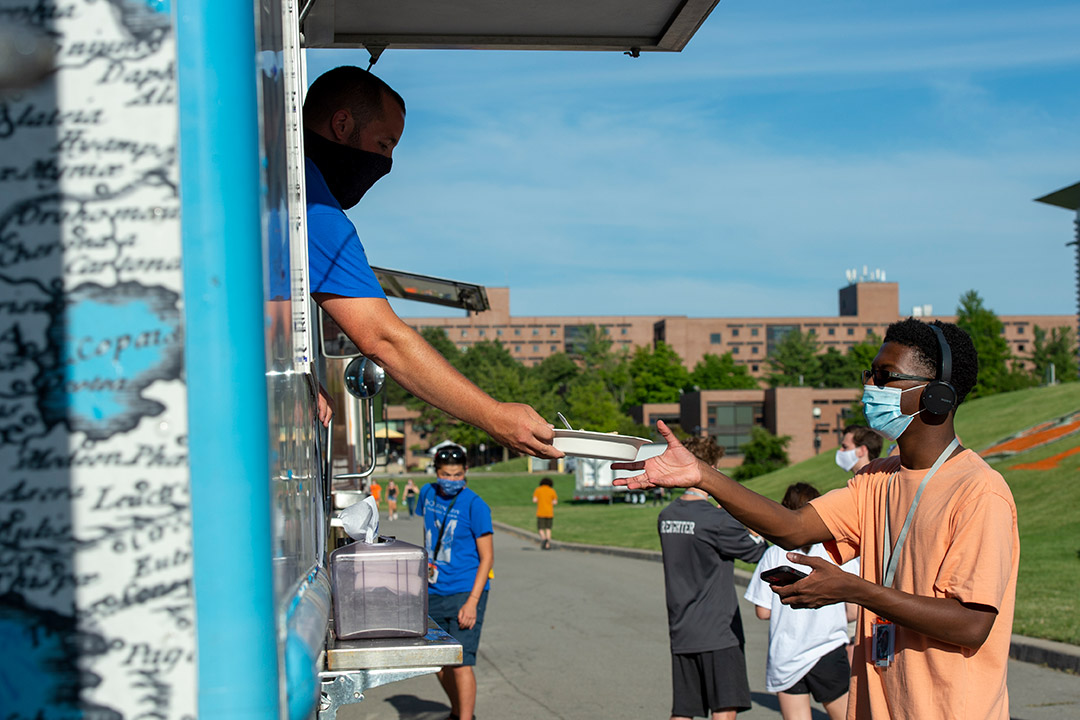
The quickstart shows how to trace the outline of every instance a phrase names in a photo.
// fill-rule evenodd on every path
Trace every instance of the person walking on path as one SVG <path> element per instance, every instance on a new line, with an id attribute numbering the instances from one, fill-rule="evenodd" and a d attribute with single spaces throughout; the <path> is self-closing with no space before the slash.
<path id="1" fill-rule="evenodd" d="M 393 521 L 397 519 L 398 493 L 398 487 L 395 481 L 392 479 L 388 481 L 387 490 L 388 514 L 388 520 Z"/>
<path id="2" fill-rule="evenodd" d="M 413 480 L 410 477 L 407 481 L 403 491 L 409 517 L 413 517 L 415 513 L 415 508 L 419 491 Z"/>
<path id="3" fill-rule="evenodd" d="M 553 487 L 553 482 L 549 477 L 544 477 L 533 494 L 532 501 L 536 506 L 537 529 L 542 542 L 541 549 L 548 550 L 551 546 L 551 536 L 554 513 L 554 507 L 558 502 L 557 494 Z"/>
<path id="4" fill-rule="evenodd" d="M 660 512 L 658 523 L 662 552 L 670 636 L 673 697 L 671 719 L 678 720 L 701 716 L 717 720 L 734 720 L 736 713 L 751 708 L 751 697 L 743 651 L 744 636 L 734 583 L 734 559 L 756 562 L 768 547 L 761 538 L 752 535 L 724 509 L 713 505 L 706 494 L 696 489 L 689 489 Z M 723 452 L 712 438 L 691 438 L 690 446 L 704 462 L 715 463 Z"/>

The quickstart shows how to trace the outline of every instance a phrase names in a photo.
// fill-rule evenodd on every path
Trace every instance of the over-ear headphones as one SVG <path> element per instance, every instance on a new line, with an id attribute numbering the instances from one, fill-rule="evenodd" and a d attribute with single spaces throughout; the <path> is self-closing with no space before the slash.
<path id="1" fill-rule="evenodd" d="M 936 416 L 945 416 L 957 406 L 957 392 L 951 384 L 951 349 L 941 329 L 935 324 L 929 324 L 930 329 L 934 332 L 940 347 L 940 360 L 937 371 L 937 379 L 929 383 L 924 389 L 922 396 L 922 404 L 927 412 Z"/>

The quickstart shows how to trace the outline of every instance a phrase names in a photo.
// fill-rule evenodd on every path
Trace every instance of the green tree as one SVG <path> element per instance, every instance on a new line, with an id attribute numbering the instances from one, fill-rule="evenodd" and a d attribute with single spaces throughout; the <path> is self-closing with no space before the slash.
<path id="1" fill-rule="evenodd" d="M 819 345 L 816 334 L 812 331 L 806 334 L 793 330 L 785 335 L 775 347 L 768 360 L 771 370 L 766 379 L 771 387 L 804 385 L 813 387 L 820 386 L 822 379 L 821 361 L 818 355 Z"/>
<path id="2" fill-rule="evenodd" d="M 630 389 L 624 401 L 624 407 L 647 403 L 663 403 L 678 402 L 681 391 L 689 386 L 690 376 L 678 354 L 667 343 L 659 342 L 653 348 L 639 347 L 634 353 L 629 365 Z"/>
<path id="3" fill-rule="evenodd" d="M 968 333 L 972 340 L 978 356 L 978 380 L 970 397 L 978 397 L 998 393 L 1010 388 L 1015 379 L 1010 377 L 1010 365 L 1011 355 L 1004 333 L 1004 326 L 995 313 L 984 305 L 983 300 L 974 289 L 962 295 L 956 312 L 957 318 L 956 324 Z"/>
<path id="4" fill-rule="evenodd" d="M 758 381 L 750 374 L 745 366 L 737 364 L 730 353 L 726 353 L 720 357 L 714 354 L 705 354 L 690 374 L 690 383 L 702 390 L 725 389 L 754 389 L 759 387 Z"/>
<path id="5" fill-rule="evenodd" d="M 1073 340 L 1071 327 L 1052 328 L 1049 334 L 1037 324 L 1034 328 L 1034 340 L 1031 360 L 1034 366 L 1032 373 L 1036 383 L 1045 383 L 1049 381 L 1051 364 L 1054 369 L 1054 377 L 1057 382 L 1069 382 L 1078 380 L 1077 343 Z"/>
<path id="6" fill-rule="evenodd" d="M 566 397 L 567 409 L 566 413 L 575 427 L 600 432 L 617 432 L 625 434 L 639 435 L 641 430 L 628 415 L 622 412 L 618 403 L 598 377 L 594 376 L 575 383 L 569 390 Z"/>
<path id="7" fill-rule="evenodd" d="M 842 354 L 836 347 L 828 347 L 824 353 L 818 356 L 819 364 L 821 372 L 819 386 L 827 388 L 839 388 L 850 387 L 861 382 L 855 363 L 855 359 L 849 354 Z"/>
<path id="8" fill-rule="evenodd" d="M 594 324 L 585 327 L 583 337 L 576 345 L 576 351 L 569 356 L 581 365 L 583 378 L 599 378 L 604 384 L 608 392 L 618 401 L 621 406 L 627 404 L 626 398 L 631 386 L 631 379 L 629 369 L 630 357 L 629 350 L 625 348 L 616 349 L 613 340 Z"/>
<path id="9" fill-rule="evenodd" d="M 846 352 L 850 365 L 854 372 L 852 380 L 853 386 L 860 386 L 862 383 L 861 370 L 870 369 L 873 361 L 879 351 L 883 341 L 881 337 L 871 332 L 862 342 L 849 346 Z"/>
<path id="10" fill-rule="evenodd" d="M 776 436 L 763 427 L 754 426 L 751 431 L 751 440 L 740 447 L 744 457 L 743 464 L 734 469 L 733 476 L 735 480 L 743 481 L 781 468 L 789 465 L 789 458 L 786 451 L 786 447 L 791 440 L 790 436 Z"/>

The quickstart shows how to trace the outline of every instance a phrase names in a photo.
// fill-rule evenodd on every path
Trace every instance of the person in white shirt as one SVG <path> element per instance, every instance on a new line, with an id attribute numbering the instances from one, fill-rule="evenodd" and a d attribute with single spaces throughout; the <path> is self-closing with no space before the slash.
<path id="1" fill-rule="evenodd" d="M 786 564 L 809 574 L 811 568 L 790 563 L 781 547 L 774 545 L 768 548 L 758 564 L 744 597 L 755 605 L 757 617 L 770 622 L 766 680 L 766 690 L 777 693 L 783 720 L 811 720 L 810 696 L 822 704 L 832 720 L 845 718 L 850 677 L 847 624 L 856 617 L 857 607 L 840 603 L 816 609 L 796 609 L 781 603 L 780 598 L 761 577 L 762 572 Z M 782 504 L 792 510 L 798 509 L 820 494 L 812 485 L 797 483 L 788 487 Z M 820 543 L 801 550 L 803 554 L 832 561 Z M 846 571 L 857 574 L 859 560 L 855 559 L 841 567 Z"/>

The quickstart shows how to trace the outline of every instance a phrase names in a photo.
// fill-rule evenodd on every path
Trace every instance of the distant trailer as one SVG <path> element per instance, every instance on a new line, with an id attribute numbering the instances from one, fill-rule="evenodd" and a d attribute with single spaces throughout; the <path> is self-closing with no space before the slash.
<path id="1" fill-rule="evenodd" d="M 643 504 L 647 499 L 647 491 L 629 490 L 624 486 L 614 486 L 614 479 L 632 477 L 637 472 L 611 469 L 612 461 L 580 457 L 575 459 L 575 489 L 574 502 L 604 502 L 610 504 L 618 500 L 630 503 Z M 640 447 L 636 460 L 642 460 L 660 455 L 668 446 L 664 443 L 650 443 Z"/>

